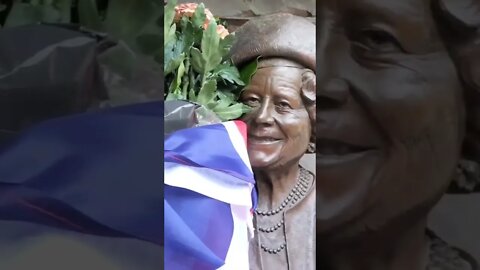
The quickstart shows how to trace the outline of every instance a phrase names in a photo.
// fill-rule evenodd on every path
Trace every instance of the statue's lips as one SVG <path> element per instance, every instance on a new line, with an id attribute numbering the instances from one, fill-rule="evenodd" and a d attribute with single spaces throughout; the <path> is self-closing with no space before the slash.
<path id="1" fill-rule="evenodd" d="M 384 148 L 384 141 L 376 125 L 366 117 L 363 117 L 361 112 L 351 113 L 348 111 L 325 111 L 317 115 L 316 138 L 316 152 L 317 166 L 341 165 L 353 164 L 351 162 L 363 160 L 366 161 L 365 157 L 377 156 Z"/>
<path id="2" fill-rule="evenodd" d="M 355 161 L 359 160 L 363 160 L 363 158 L 370 156 L 379 152 L 379 148 L 373 146 L 348 143 L 343 141 L 332 139 L 327 139 L 317 138 L 316 145 L 316 160 L 317 168 L 323 168 L 333 166 L 350 164 Z"/>
<path id="3" fill-rule="evenodd" d="M 318 138 L 316 142 L 316 151 L 317 155 L 324 156 L 342 156 L 361 153 L 375 149 L 373 146 L 356 145 L 338 140 L 322 138 Z"/>
<path id="4" fill-rule="evenodd" d="M 267 135 L 255 135 L 249 134 L 248 137 L 248 144 L 272 144 L 281 141 L 281 139 L 276 137 L 274 137 Z"/>

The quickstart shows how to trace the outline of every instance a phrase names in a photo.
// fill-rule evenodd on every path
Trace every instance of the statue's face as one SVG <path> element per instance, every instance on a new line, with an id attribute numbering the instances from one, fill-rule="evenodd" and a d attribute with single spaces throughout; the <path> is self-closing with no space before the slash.
<path id="1" fill-rule="evenodd" d="M 311 127 L 308 114 L 301 97 L 302 69 L 291 67 L 280 67 L 262 67 L 257 70 L 250 83 L 245 89 L 241 97 L 242 102 L 252 107 L 252 111 L 245 116 L 244 120 L 248 126 L 248 152 L 252 167 L 262 169 L 275 169 L 298 161 L 307 149 L 311 133 Z"/>
<path id="2" fill-rule="evenodd" d="M 317 109 L 317 230 L 320 237 L 350 237 L 367 230 L 374 230 L 391 222 L 403 222 L 423 216 L 443 193 L 449 182 L 457 162 L 463 137 L 464 110 L 462 89 L 453 63 L 441 39 L 428 0 L 408 0 L 396 1 L 374 0 L 347 0 L 343 1 L 328 1 L 318 17 L 317 26 L 321 28 L 317 40 L 318 64 Z"/>

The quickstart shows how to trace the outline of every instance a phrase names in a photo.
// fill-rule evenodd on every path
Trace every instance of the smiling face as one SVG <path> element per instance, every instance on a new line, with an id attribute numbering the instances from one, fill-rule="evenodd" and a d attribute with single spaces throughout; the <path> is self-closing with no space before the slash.
<path id="1" fill-rule="evenodd" d="M 283 60 L 270 60 L 266 62 L 260 62 L 259 67 L 248 86 L 244 90 L 241 97 L 242 102 L 252 107 L 252 111 L 246 115 L 243 120 L 248 124 L 248 153 L 253 169 L 274 169 L 297 162 L 306 151 L 311 134 L 310 118 L 301 97 L 302 75 L 303 68 L 291 62 Z"/>
<path id="2" fill-rule="evenodd" d="M 346 0 L 342 1 L 326 1 L 317 24 L 321 28 L 318 43 L 317 131 L 317 232 L 320 237 L 337 238 L 353 237 L 367 230 L 376 230 L 392 223 L 412 222 L 426 214 L 448 185 L 457 162 L 463 137 L 464 122 L 462 89 L 454 65 L 441 39 L 427 0 L 386 1 L 382 0 Z"/>

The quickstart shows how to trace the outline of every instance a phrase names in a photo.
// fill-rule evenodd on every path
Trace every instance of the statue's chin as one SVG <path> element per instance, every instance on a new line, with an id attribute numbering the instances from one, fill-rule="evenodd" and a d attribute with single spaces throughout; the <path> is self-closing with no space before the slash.
<path id="1" fill-rule="evenodd" d="M 317 233 L 322 234 L 327 234 L 337 230 L 344 226 L 362 214 L 366 206 L 365 204 L 370 191 L 374 184 L 374 180 L 381 165 L 383 156 L 379 150 L 372 150 L 363 152 L 339 156 L 317 154 L 316 169 L 316 203 Z"/>
<path id="2" fill-rule="evenodd" d="M 276 141 L 254 142 L 249 142 L 248 149 L 248 153 L 251 164 L 253 168 L 263 169 L 268 168 L 275 165 L 278 160 L 283 148 L 283 141 L 278 140 Z"/>

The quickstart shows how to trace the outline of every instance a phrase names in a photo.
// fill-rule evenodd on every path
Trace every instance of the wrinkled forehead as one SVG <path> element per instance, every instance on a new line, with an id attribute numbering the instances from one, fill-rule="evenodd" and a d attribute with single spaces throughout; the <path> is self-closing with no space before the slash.
<path id="1" fill-rule="evenodd" d="M 281 60 L 279 61 L 273 61 L 269 60 L 259 61 L 258 68 L 249 84 L 245 89 L 248 90 L 257 89 L 262 89 L 265 91 L 285 92 L 285 91 L 297 94 L 300 90 L 302 82 L 302 73 L 303 67 L 294 62 Z"/>
<path id="2" fill-rule="evenodd" d="M 257 69 L 256 73 L 253 76 L 249 86 L 258 85 L 268 84 L 275 87 L 279 85 L 288 85 L 290 88 L 298 90 L 300 89 L 302 80 L 302 74 L 301 69 L 295 67 L 285 66 L 265 66 L 265 67 Z"/>

